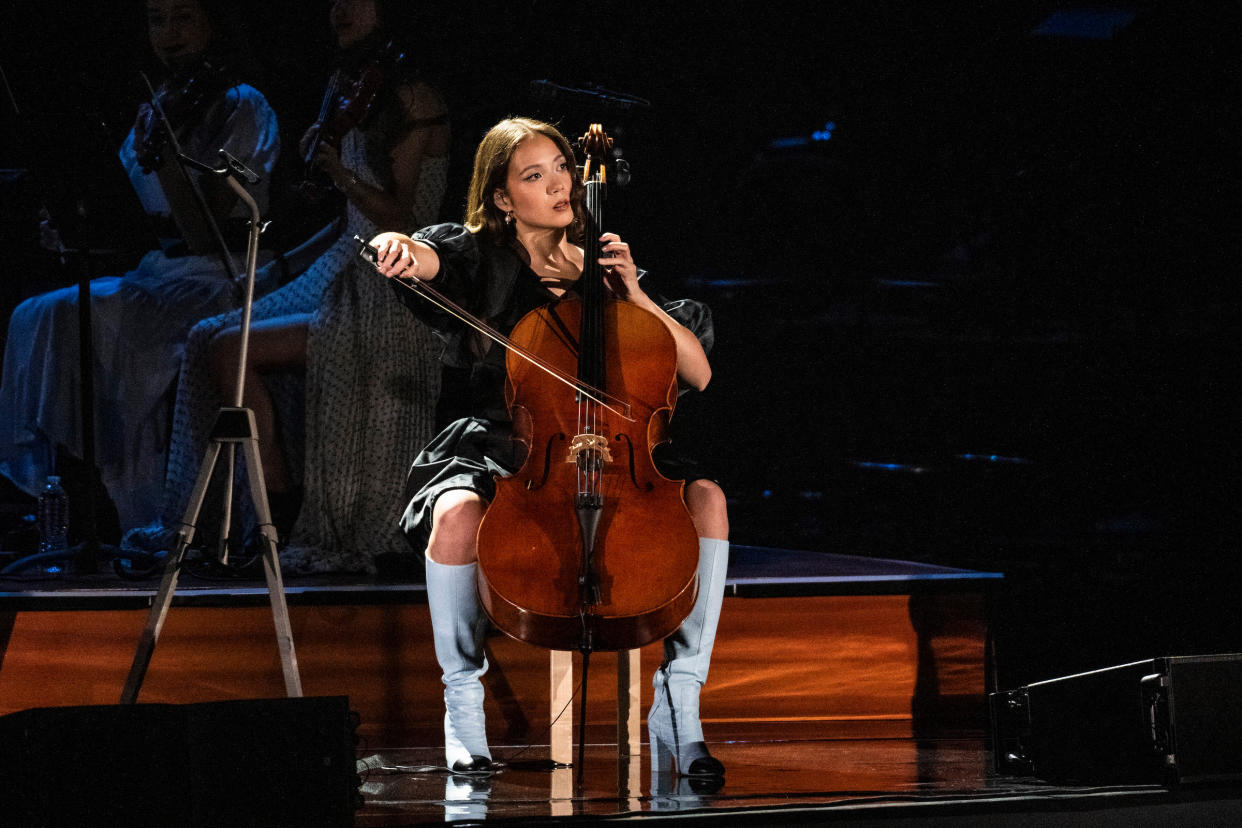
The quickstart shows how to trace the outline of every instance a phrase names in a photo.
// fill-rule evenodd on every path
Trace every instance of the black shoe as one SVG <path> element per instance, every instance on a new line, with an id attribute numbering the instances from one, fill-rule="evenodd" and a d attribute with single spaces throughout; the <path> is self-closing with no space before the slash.
<path id="1" fill-rule="evenodd" d="M 722 763 L 710 755 L 706 755 L 693 760 L 685 771 L 685 775 L 692 777 L 723 777 L 725 773 L 725 769 Z"/>
<path id="2" fill-rule="evenodd" d="M 487 757 L 479 755 L 471 755 L 471 762 L 467 762 L 459 760 L 454 763 L 452 770 L 455 773 L 469 774 L 478 773 L 488 773 L 492 768 L 492 761 Z"/>

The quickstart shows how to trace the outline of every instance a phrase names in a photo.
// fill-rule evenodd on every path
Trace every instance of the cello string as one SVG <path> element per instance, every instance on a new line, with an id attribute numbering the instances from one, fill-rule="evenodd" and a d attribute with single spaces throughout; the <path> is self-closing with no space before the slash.
<path id="1" fill-rule="evenodd" d="M 581 457 L 575 457 L 577 477 L 577 490 L 580 503 L 584 501 L 587 490 L 582 461 Z M 582 434 L 582 426 L 584 418 L 583 410 L 584 412 L 585 397 L 579 396 L 577 407 L 577 422 L 578 432 Z"/>
<path id="2" fill-rule="evenodd" d="M 602 252 L 598 231 L 602 225 L 602 183 L 598 176 L 603 172 L 603 162 L 598 165 L 598 171 L 589 191 L 589 198 L 593 208 L 590 212 L 594 222 L 591 234 L 592 257 L 589 282 L 592 299 L 589 310 L 593 340 L 598 345 L 591 355 L 591 381 L 600 385 L 607 385 L 603 369 L 603 331 L 601 314 L 603 305 L 602 270 L 598 262 Z M 603 454 L 598 450 L 593 453 L 589 484 L 593 505 L 600 505 L 599 479 L 602 472 Z M 587 405 L 591 434 L 599 435 L 598 409 L 588 401 Z"/>

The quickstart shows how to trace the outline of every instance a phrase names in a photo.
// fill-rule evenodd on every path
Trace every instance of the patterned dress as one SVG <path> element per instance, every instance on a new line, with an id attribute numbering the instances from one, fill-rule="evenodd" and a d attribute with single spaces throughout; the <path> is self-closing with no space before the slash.
<path id="1" fill-rule="evenodd" d="M 440 382 L 439 347 L 430 331 L 394 301 L 386 280 L 358 256 L 354 235 L 367 239 L 381 231 L 350 202 L 344 231 L 334 244 L 295 280 L 254 303 L 252 317 L 255 321 L 311 312 L 304 394 L 284 376 L 269 381 L 291 477 L 301 468 L 305 500 L 282 558 L 282 568 L 289 572 L 375 572 L 377 556 L 408 551 L 397 524 L 401 509 L 396 495 L 402 490 L 409 461 L 431 437 Z M 203 320 L 191 331 L 178 388 L 162 523 L 129 534 L 126 545 L 142 548 L 167 547 L 185 509 L 202 461 L 216 411 L 223 403 L 209 374 L 210 340 L 214 334 L 241 321 L 239 311 Z M 382 188 L 388 161 L 383 136 L 354 129 L 341 140 L 341 160 L 363 183 Z M 448 158 L 424 157 L 409 224 L 419 226 L 437 218 L 446 183 Z M 210 490 L 199 526 L 206 526 L 220 497 Z M 296 434 L 304 410 L 304 455 L 298 457 Z M 236 488 L 244 509 L 249 501 L 242 482 Z"/>

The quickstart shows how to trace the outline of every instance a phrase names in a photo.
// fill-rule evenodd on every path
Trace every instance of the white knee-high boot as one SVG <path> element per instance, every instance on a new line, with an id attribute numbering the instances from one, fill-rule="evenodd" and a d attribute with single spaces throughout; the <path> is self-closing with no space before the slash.
<path id="1" fill-rule="evenodd" d="M 426 559 L 426 582 L 436 656 L 443 673 L 445 707 L 445 751 L 448 768 L 458 771 L 477 771 L 489 768 L 491 756 L 486 737 L 484 706 L 484 691 L 480 678 L 488 668 L 482 645 L 488 622 L 480 607 L 476 584 L 477 564 L 443 565 Z"/>
<path id="2" fill-rule="evenodd" d="M 648 716 L 648 731 L 653 754 L 652 772 L 667 772 L 670 768 L 681 775 L 723 775 L 725 768 L 707 751 L 699 715 L 699 692 L 707 677 L 721 609 L 728 561 L 729 542 L 724 540 L 701 538 L 698 574 L 698 593 L 694 607 L 679 629 L 664 641 L 665 659 L 654 677 L 654 701 Z"/>

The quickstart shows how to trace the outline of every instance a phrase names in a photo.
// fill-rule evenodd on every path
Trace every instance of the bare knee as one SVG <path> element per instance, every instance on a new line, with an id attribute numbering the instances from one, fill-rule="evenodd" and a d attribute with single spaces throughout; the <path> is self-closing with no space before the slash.
<path id="1" fill-rule="evenodd" d="M 709 480 L 697 479 L 687 484 L 685 488 L 686 503 L 701 538 L 728 539 L 729 528 L 726 499 L 723 490 L 715 483 Z"/>
<path id="2" fill-rule="evenodd" d="M 477 561 L 477 531 L 486 509 L 486 502 L 479 494 L 468 490 L 452 490 L 438 496 L 433 512 L 432 528 L 426 554 L 434 562 L 446 565 L 463 565 Z"/>

